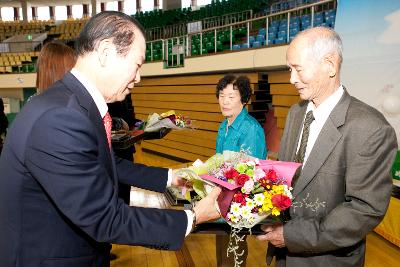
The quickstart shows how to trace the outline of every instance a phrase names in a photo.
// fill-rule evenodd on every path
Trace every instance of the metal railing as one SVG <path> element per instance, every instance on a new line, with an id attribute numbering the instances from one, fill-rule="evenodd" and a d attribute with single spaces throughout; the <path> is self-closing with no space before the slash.
<path id="1" fill-rule="evenodd" d="M 202 29 L 207 29 L 216 27 L 220 27 L 225 25 L 237 22 L 245 21 L 253 17 L 253 13 L 252 10 L 247 10 L 241 12 L 231 13 L 220 16 L 209 17 L 201 20 Z M 150 41 L 170 38 L 179 36 L 184 35 L 188 33 L 187 28 L 187 23 L 178 23 L 180 24 L 168 25 L 162 27 L 158 27 L 146 29 L 146 38 Z M 189 22 L 195 22 L 194 20 Z"/>
<path id="2" fill-rule="evenodd" d="M 183 45 L 184 57 L 193 56 L 192 45 L 194 35 L 199 39 L 199 55 L 203 55 L 203 48 L 205 48 L 205 44 L 203 42 L 203 36 L 208 35 L 208 36 L 212 35 L 214 53 L 217 53 L 219 49 L 218 44 L 218 34 L 222 32 L 228 32 L 229 44 L 229 50 L 234 50 L 234 38 L 235 33 L 237 33 L 238 29 L 245 29 L 245 34 L 242 40 L 245 42 L 241 44 L 240 48 L 250 48 L 250 33 L 253 27 L 253 24 L 261 21 L 264 29 L 265 29 L 265 36 L 263 40 L 264 44 L 263 46 L 268 46 L 272 45 L 269 38 L 269 29 L 274 22 L 275 21 L 280 20 L 285 21 L 286 26 L 285 35 L 282 39 L 282 44 L 287 43 L 294 37 L 291 33 L 292 25 L 291 20 L 294 15 L 298 16 L 302 13 L 306 14 L 310 16 L 310 27 L 314 27 L 314 23 L 315 9 L 328 3 L 336 3 L 336 0 L 320 0 L 320 1 L 283 11 L 255 18 L 248 19 L 243 22 L 237 22 L 201 30 L 200 32 L 191 34 L 185 34 L 178 37 L 161 39 L 150 41 L 151 57 L 151 61 L 153 61 L 153 44 L 157 42 L 162 42 L 162 56 L 158 59 L 167 62 L 166 67 L 170 66 L 169 61 L 169 44 L 173 39 L 186 40 L 183 42 L 178 42 L 179 45 Z M 181 59 L 178 63 L 183 66 Z"/>

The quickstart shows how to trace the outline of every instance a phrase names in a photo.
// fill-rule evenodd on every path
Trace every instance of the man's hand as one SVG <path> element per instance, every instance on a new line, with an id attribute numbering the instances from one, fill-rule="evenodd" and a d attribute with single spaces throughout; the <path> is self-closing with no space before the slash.
<path id="1" fill-rule="evenodd" d="M 176 174 L 176 170 L 172 170 L 172 176 L 171 185 L 174 186 L 182 188 L 184 187 L 187 188 L 192 188 L 192 183 L 185 179 L 186 178 L 180 177 Z"/>
<path id="2" fill-rule="evenodd" d="M 196 224 L 202 223 L 208 221 L 217 219 L 221 217 L 220 213 L 219 212 L 216 207 L 217 207 L 216 199 L 222 191 L 220 187 L 215 187 L 207 196 L 198 202 L 196 204 L 193 209 L 196 215 Z"/>
<path id="3" fill-rule="evenodd" d="M 285 243 L 283 233 L 283 225 L 281 224 L 276 224 L 272 225 L 262 225 L 261 228 L 266 234 L 257 236 L 257 239 L 263 241 L 268 241 L 275 246 L 281 248 L 281 247 L 285 247 Z"/>

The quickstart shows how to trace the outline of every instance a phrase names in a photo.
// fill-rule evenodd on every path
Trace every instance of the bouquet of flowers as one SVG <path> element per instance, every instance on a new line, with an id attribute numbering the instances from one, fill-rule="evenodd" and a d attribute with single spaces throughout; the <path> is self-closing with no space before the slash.
<path id="1" fill-rule="evenodd" d="M 192 122 L 187 116 L 177 115 L 174 110 L 171 110 L 161 114 L 154 113 L 149 115 L 147 120 L 139 123 L 138 128 L 146 132 L 156 132 L 163 128 L 180 130 L 190 128 L 192 128 Z"/>
<path id="2" fill-rule="evenodd" d="M 235 246 L 239 239 L 243 240 L 244 237 L 239 234 L 244 227 L 250 229 L 261 222 L 269 216 L 278 216 L 291 205 L 291 180 L 297 169 L 301 164 L 297 163 L 280 161 L 262 160 L 252 157 L 243 152 L 224 151 L 224 154 L 217 154 L 213 156 L 204 163 L 197 161 L 191 167 L 177 170 L 177 174 L 192 182 L 194 190 L 200 198 L 206 196 L 213 186 L 222 186 L 222 191 L 218 199 L 218 205 L 221 215 L 232 228 L 231 235 L 231 241 L 227 253 L 233 252 L 236 260 L 240 254 L 236 251 L 237 246 Z M 186 198 L 191 201 L 190 194 L 185 193 Z"/>

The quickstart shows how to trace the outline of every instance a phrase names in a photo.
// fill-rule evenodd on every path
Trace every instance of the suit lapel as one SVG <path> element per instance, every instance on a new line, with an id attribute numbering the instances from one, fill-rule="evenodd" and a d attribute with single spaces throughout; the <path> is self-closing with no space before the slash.
<path id="1" fill-rule="evenodd" d="M 77 79 L 74 75 L 69 72 L 63 77 L 62 81 L 67 88 L 73 92 L 77 96 L 77 100 L 82 108 L 86 110 L 89 118 L 93 123 L 97 131 L 100 144 L 100 148 L 105 156 L 105 162 L 103 162 L 109 175 L 115 180 L 116 178 L 113 171 L 113 163 L 110 149 L 109 148 L 105 130 L 103 122 L 99 111 L 94 101 L 89 93 L 83 85 Z"/>
<path id="2" fill-rule="evenodd" d="M 311 182 L 338 142 L 341 139 L 342 135 L 338 128 L 344 124 L 346 115 L 351 98 L 346 89 L 341 99 L 333 110 L 322 128 L 320 133 L 306 162 L 299 178 L 295 187 L 293 191 L 293 197 L 295 197 L 306 188 L 307 185 Z"/>
<path id="3" fill-rule="evenodd" d="M 302 125 L 307 107 L 307 102 L 302 102 L 300 105 L 300 110 L 295 114 L 294 115 L 292 123 L 291 131 L 292 132 L 288 135 L 293 137 L 288 140 L 288 146 L 292 148 L 290 154 L 289 162 L 290 161 L 294 161 L 296 153 L 300 135 L 302 129 Z"/>

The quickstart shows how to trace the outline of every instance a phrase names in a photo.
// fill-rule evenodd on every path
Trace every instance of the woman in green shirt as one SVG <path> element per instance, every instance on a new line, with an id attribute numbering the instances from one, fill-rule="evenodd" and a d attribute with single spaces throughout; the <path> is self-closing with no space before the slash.
<path id="1" fill-rule="evenodd" d="M 252 92 L 249 79 L 244 76 L 237 77 L 233 75 L 227 75 L 218 81 L 216 93 L 222 114 L 226 118 L 221 124 L 218 132 L 216 144 L 216 152 L 221 154 L 224 150 L 239 151 L 242 149 L 249 152 L 250 155 L 261 159 L 266 159 L 267 151 L 264 131 L 259 122 L 249 114 L 244 106 L 246 105 L 250 98 Z"/>
<path id="2" fill-rule="evenodd" d="M 221 111 L 225 119 L 221 124 L 218 133 L 216 143 L 216 152 L 221 153 L 226 150 L 237 151 L 243 150 L 252 156 L 261 159 L 266 159 L 267 151 L 264 131 L 259 122 L 248 113 L 245 107 L 249 100 L 252 92 L 249 79 L 244 76 L 227 75 L 218 81 L 216 91 L 216 95 L 218 99 Z M 229 242 L 229 235 L 216 235 L 216 250 L 217 266 L 233 266 L 234 262 L 232 254 L 227 257 L 226 252 Z M 246 260 L 248 252 L 246 240 L 237 244 L 240 252 L 242 249 L 245 253 L 239 258 L 242 262 L 241 266 L 246 266 Z"/>

